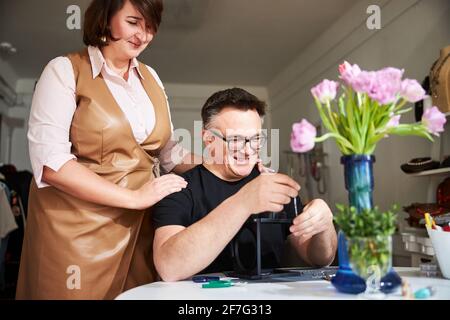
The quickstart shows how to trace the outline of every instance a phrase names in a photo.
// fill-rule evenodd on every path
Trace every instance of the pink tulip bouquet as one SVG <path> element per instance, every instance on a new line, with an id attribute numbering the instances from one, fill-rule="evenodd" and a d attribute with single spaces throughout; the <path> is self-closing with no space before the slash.
<path id="1" fill-rule="evenodd" d="M 411 135 L 420 136 L 433 141 L 432 135 L 438 136 L 444 129 L 446 118 L 436 107 L 429 108 L 424 112 L 421 123 L 400 124 L 401 115 L 413 109 L 407 107 L 407 102 L 414 103 L 421 100 L 425 97 L 425 91 L 416 80 L 402 79 L 404 71 L 394 68 L 386 68 L 376 71 L 364 71 L 357 65 L 350 65 L 347 61 L 338 67 L 342 84 L 342 94 L 337 98 L 340 83 L 326 79 L 310 90 L 313 96 L 323 123 L 328 132 L 321 137 L 317 137 L 316 128 L 305 119 L 293 124 L 291 136 L 291 150 L 302 153 L 312 150 L 316 142 L 322 142 L 329 138 L 335 138 L 338 146 L 343 155 L 372 155 L 378 142 L 389 135 Z"/>

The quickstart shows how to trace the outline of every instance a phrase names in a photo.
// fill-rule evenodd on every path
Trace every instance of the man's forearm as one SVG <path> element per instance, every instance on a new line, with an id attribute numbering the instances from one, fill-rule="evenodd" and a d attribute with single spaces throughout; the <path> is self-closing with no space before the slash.
<path id="1" fill-rule="evenodd" d="M 209 265 L 235 236 L 249 216 L 246 208 L 242 204 L 242 200 L 236 195 L 226 200 L 203 219 L 176 234 L 163 243 L 159 248 L 155 248 L 155 264 L 158 272 L 164 281 L 178 281 L 189 277 L 201 271 Z"/>
<path id="2" fill-rule="evenodd" d="M 300 239 L 292 235 L 289 236 L 288 240 L 295 249 L 300 258 L 308 264 L 312 266 L 316 266 L 320 267 L 327 266 L 332 263 L 334 259 L 336 251 L 337 245 L 336 233 L 333 225 L 332 227 L 323 232 L 317 234 L 308 240 L 304 242 L 300 243 Z"/>
<path id="3" fill-rule="evenodd" d="M 333 262 L 336 252 L 337 245 L 336 234 L 334 227 L 332 227 L 323 232 L 316 235 L 311 238 L 307 249 L 307 253 L 308 259 L 312 265 L 320 267 L 327 266 Z"/>

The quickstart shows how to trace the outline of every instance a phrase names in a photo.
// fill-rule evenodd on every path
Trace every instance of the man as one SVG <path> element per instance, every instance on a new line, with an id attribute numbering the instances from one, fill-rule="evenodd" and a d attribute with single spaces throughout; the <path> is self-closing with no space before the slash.
<path id="1" fill-rule="evenodd" d="M 300 186 L 288 176 L 276 173 L 258 173 L 259 152 L 266 139 L 262 132 L 262 118 L 265 113 L 265 103 L 242 89 L 234 88 L 215 93 L 207 100 L 202 110 L 203 129 L 202 136 L 209 155 L 205 162 L 182 175 L 188 183 L 187 187 L 181 191 L 170 195 L 153 207 L 153 217 L 155 229 L 154 250 L 154 260 L 157 271 L 164 281 L 176 281 L 188 278 L 198 273 L 222 272 L 232 270 L 231 241 L 251 215 L 266 212 L 279 212 L 292 205 L 291 200 L 297 196 Z M 268 233 L 262 233 L 262 242 L 270 244 L 266 252 L 261 253 L 267 257 L 275 257 L 271 262 L 273 268 L 280 263 L 278 248 L 285 242 L 286 238 L 300 258 L 311 266 L 327 266 L 334 260 L 337 245 L 336 234 L 332 220 L 332 212 L 323 200 L 314 200 L 305 206 L 303 212 L 295 212 L 293 223 L 286 232 L 278 233 L 278 237 Z M 297 207 L 302 208 L 300 202 Z"/>

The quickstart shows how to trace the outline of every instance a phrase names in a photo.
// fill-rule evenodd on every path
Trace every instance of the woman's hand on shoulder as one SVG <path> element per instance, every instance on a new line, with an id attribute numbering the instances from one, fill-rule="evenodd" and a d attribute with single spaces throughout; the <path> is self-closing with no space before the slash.
<path id="1" fill-rule="evenodd" d="M 145 209 L 152 206 L 167 196 L 173 193 L 178 192 L 187 187 L 187 183 L 182 177 L 175 174 L 167 174 L 152 180 L 143 185 L 140 189 L 136 190 L 134 194 L 136 199 L 135 203 L 136 209 Z"/>

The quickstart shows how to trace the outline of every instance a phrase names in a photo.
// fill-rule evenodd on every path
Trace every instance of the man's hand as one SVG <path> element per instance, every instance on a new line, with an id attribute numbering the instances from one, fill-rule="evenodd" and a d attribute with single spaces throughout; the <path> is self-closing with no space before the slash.
<path id="1" fill-rule="evenodd" d="M 245 185 L 236 195 L 240 200 L 240 202 L 246 207 L 248 214 L 255 214 L 267 211 L 276 212 L 282 211 L 285 204 L 289 203 L 291 199 L 297 196 L 300 189 L 300 186 L 292 179 L 286 175 L 277 173 L 262 173 L 262 174 Z"/>
<path id="2" fill-rule="evenodd" d="M 268 167 L 266 167 L 262 164 L 262 160 L 260 159 L 258 159 L 257 163 L 258 169 L 260 173 L 275 173 L 275 170 L 272 169 Z"/>
<path id="3" fill-rule="evenodd" d="M 331 228 L 334 228 L 333 223 L 333 215 L 331 211 L 326 202 L 320 199 L 313 200 L 304 207 L 303 213 L 299 215 L 293 220 L 293 224 L 290 228 L 290 230 L 294 236 L 298 239 L 300 244 L 302 244 L 313 237 L 313 236 L 323 232 Z"/>

